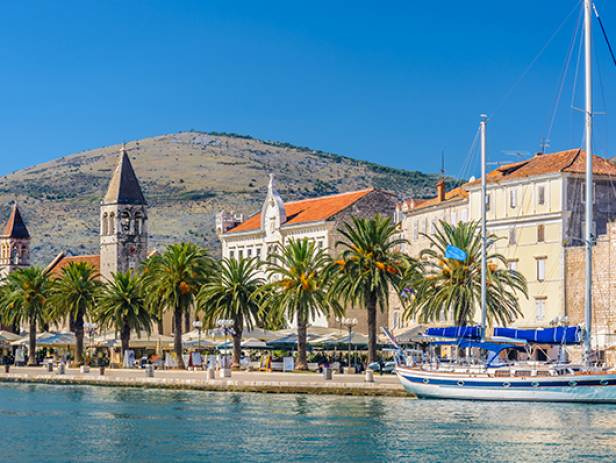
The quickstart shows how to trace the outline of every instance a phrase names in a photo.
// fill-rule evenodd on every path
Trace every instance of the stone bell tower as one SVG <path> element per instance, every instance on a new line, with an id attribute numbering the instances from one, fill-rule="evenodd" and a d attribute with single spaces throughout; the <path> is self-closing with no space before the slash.
<path id="1" fill-rule="evenodd" d="M 11 272 L 17 269 L 29 266 L 30 242 L 30 236 L 16 203 L 14 203 L 8 220 L 0 237 L 0 277 L 5 277 Z"/>
<path id="2" fill-rule="evenodd" d="M 124 145 L 121 150 L 119 160 L 100 208 L 100 274 L 105 279 L 111 279 L 113 274 L 120 271 L 124 272 L 133 269 L 137 269 L 139 265 L 147 256 L 147 205 L 137 178 Z"/>

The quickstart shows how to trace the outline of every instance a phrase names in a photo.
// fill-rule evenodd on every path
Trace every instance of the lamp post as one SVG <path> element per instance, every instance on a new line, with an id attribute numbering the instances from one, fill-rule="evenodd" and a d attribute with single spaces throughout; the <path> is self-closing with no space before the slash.
<path id="1" fill-rule="evenodd" d="M 231 332 L 231 330 L 234 325 L 234 320 L 228 319 L 220 319 L 222 320 L 218 320 L 216 324 L 219 328 L 223 330 L 225 337 L 225 346 L 228 342 L 228 336 Z M 226 360 L 225 358 L 225 369 L 226 367 Z"/>
<path id="2" fill-rule="evenodd" d="M 352 335 L 353 326 L 357 325 L 358 321 L 356 318 L 348 318 L 338 318 L 337 320 L 340 324 L 348 329 L 348 366 L 351 367 L 351 357 Z"/>
<path id="3" fill-rule="evenodd" d="M 199 320 L 195 320 L 192 324 L 194 328 L 196 328 L 198 331 L 198 349 L 200 352 L 201 348 L 201 338 L 202 322 Z"/>
<path id="4" fill-rule="evenodd" d="M 93 346 L 93 338 L 95 333 L 98 326 L 96 323 L 92 322 L 85 322 L 84 324 L 84 328 L 88 334 L 88 335 L 90 339 L 90 347 L 92 350 Z M 90 365 L 92 362 L 92 358 L 91 356 Z"/>

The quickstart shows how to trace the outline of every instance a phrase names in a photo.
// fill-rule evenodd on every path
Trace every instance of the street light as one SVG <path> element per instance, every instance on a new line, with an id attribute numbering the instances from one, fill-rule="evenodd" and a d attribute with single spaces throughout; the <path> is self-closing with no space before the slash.
<path id="1" fill-rule="evenodd" d="M 84 328 L 88 334 L 90 338 L 90 347 L 92 350 L 93 346 L 93 338 L 95 333 L 98 326 L 96 323 L 92 322 L 85 322 L 84 324 Z M 90 362 L 91 364 L 92 362 L 92 356 Z"/>
<path id="2" fill-rule="evenodd" d="M 200 352 L 201 348 L 201 338 L 202 322 L 199 320 L 195 320 L 192 324 L 194 328 L 196 328 L 198 331 L 198 349 Z"/>
<path id="3" fill-rule="evenodd" d="M 341 325 L 347 328 L 349 333 L 348 336 L 348 366 L 351 367 L 351 356 L 352 334 L 352 330 L 355 325 L 357 325 L 358 321 L 356 318 L 340 318 L 340 317 L 336 319 Z"/>
<path id="4" fill-rule="evenodd" d="M 228 319 L 221 319 L 216 322 L 216 323 L 219 328 L 223 330 L 225 337 L 225 346 L 228 342 L 228 335 L 232 332 L 232 328 L 235 324 L 234 320 Z M 226 358 L 225 360 L 225 369 L 226 367 Z"/>

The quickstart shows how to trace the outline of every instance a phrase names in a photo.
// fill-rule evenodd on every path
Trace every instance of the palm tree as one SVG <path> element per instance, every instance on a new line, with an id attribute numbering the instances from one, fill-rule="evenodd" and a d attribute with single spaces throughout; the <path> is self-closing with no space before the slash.
<path id="1" fill-rule="evenodd" d="M 481 236 L 477 222 L 461 222 L 454 226 L 442 221 L 437 226 L 433 235 L 425 235 L 430 241 L 430 248 L 421 251 L 424 269 L 424 278 L 416 285 L 413 297 L 408 298 L 405 313 L 406 318 L 417 317 L 422 323 L 447 317 L 462 326 L 473 322 L 476 311 L 480 309 L 481 291 Z M 527 297 L 527 281 L 521 273 L 508 269 L 505 257 L 497 253 L 488 253 L 487 258 L 487 316 L 490 323 L 497 322 L 506 326 L 521 314 L 517 295 L 522 294 Z M 452 245 L 466 252 L 466 260 L 461 261 L 445 257 L 447 245 Z M 489 235 L 487 239 L 487 250 L 491 249 L 497 240 L 496 235 Z"/>
<path id="2" fill-rule="evenodd" d="M 122 354 L 129 348 L 130 336 L 131 331 L 150 333 L 152 317 L 146 306 L 145 299 L 140 277 L 133 272 L 118 272 L 113 275 L 113 279 L 103 285 L 98 298 L 98 304 L 94 316 L 102 329 L 108 329 L 112 327 L 120 334 Z"/>
<path id="3" fill-rule="evenodd" d="M 221 319 L 229 319 L 234 321 L 233 332 L 233 353 L 232 368 L 240 368 L 241 342 L 244 329 L 251 330 L 258 322 L 259 308 L 258 291 L 265 281 L 259 274 L 259 261 L 255 258 L 241 258 L 239 259 L 224 259 L 216 265 L 213 278 L 201 288 L 197 297 L 197 308 L 204 313 L 204 321 L 210 325 Z"/>
<path id="4" fill-rule="evenodd" d="M 28 323 L 29 339 L 29 346 L 28 365 L 36 365 L 36 344 L 37 324 L 41 326 L 46 322 L 48 297 L 52 286 L 52 282 L 47 273 L 39 267 L 28 267 L 30 268 L 19 269 L 9 274 L 4 282 L 0 298 L 0 303 L 2 319 L 8 324 L 18 326 L 23 322 Z"/>
<path id="5" fill-rule="evenodd" d="M 68 318 L 71 331 L 76 335 L 76 363 L 80 365 L 84 363 L 84 321 L 92 316 L 101 286 L 98 273 L 94 266 L 86 262 L 72 262 L 62 269 L 60 276 L 56 279 L 51 292 L 50 300 L 52 319 L 57 320 Z"/>
<path id="6" fill-rule="evenodd" d="M 316 247 L 314 242 L 305 238 L 301 240 L 291 240 L 282 248 L 281 252 L 272 254 L 268 266 L 268 272 L 271 282 L 262 287 L 260 291 L 263 296 L 261 306 L 263 310 L 270 310 L 281 315 L 285 315 L 288 320 L 296 319 L 297 329 L 298 359 L 296 369 L 301 370 L 307 370 L 307 328 L 310 318 L 314 319 L 319 315 L 328 315 L 330 311 L 337 315 L 341 314 L 342 310 L 337 301 L 328 297 L 331 266 L 328 254 Z"/>
<path id="7" fill-rule="evenodd" d="M 384 310 L 388 307 L 390 289 L 398 287 L 406 259 L 398 249 L 407 241 L 398 237 L 399 227 L 388 218 L 378 215 L 371 218 L 351 217 L 351 221 L 343 224 L 338 231 L 343 237 L 336 244 L 342 251 L 334 266 L 336 270 L 334 282 L 331 288 L 332 295 L 347 305 L 354 304 L 363 306 L 367 312 L 368 336 L 368 362 L 376 362 L 377 332 L 377 309 Z"/>
<path id="8" fill-rule="evenodd" d="M 192 243 L 181 243 L 168 246 L 163 254 L 151 256 L 144 264 L 143 280 L 148 306 L 155 312 L 162 310 L 173 310 L 174 336 L 174 350 L 177 358 L 178 368 L 184 369 L 185 367 L 182 357 L 182 317 L 188 315 L 201 286 L 205 283 L 211 272 L 212 262 L 205 249 Z"/>

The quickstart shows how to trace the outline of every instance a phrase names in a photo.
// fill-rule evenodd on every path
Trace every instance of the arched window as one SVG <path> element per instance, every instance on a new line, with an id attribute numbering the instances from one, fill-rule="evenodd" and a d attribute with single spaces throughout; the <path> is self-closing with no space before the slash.
<path id="1" fill-rule="evenodd" d="M 12 248 L 11 255 L 11 262 L 14 264 L 19 264 L 19 251 L 16 245 L 15 244 Z"/>
<path id="2" fill-rule="evenodd" d="M 111 212 L 109 216 L 109 231 L 112 235 L 116 233 L 115 218 L 115 213 L 113 212 Z"/>
<path id="3" fill-rule="evenodd" d="M 101 224 L 101 234 L 103 235 L 107 235 L 109 230 L 108 223 L 108 214 L 106 213 L 104 213 L 102 217 Z"/>
<path id="4" fill-rule="evenodd" d="M 140 235 L 143 233 L 143 216 L 141 212 L 136 212 L 135 215 L 135 234 Z"/>
<path id="5" fill-rule="evenodd" d="M 119 230 L 123 233 L 129 233 L 132 231 L 131 228 L 131 218 L 129 212 L 125 210 L 121 212 L 120 217 L 120 222 L 121 230 Z"/>

